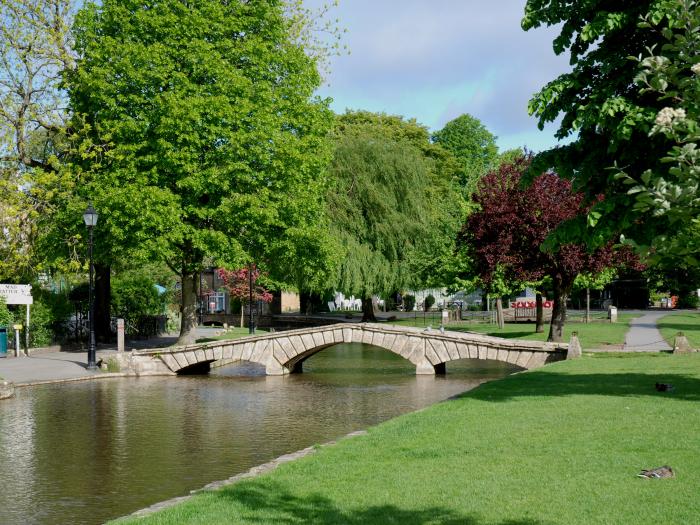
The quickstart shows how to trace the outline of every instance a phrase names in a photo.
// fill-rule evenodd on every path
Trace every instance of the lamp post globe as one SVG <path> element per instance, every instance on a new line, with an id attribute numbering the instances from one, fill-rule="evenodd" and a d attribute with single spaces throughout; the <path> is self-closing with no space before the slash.
<path id="1" fill-rule="evenodd" d="M 94 319 L 95 315 L 94 310 L 94 276 L 93 253 L 93 230 L 96 225 L 99 216 L 91 204 L 90 204 L 82 216 L 89 233 L 88 242 L 89 266 L 89 312 L 88 316 L 89 328 L 88 356 L 87 369 L 92 370 L 97 369 L 96 360 L 96 347 L 95 338 Z"/>

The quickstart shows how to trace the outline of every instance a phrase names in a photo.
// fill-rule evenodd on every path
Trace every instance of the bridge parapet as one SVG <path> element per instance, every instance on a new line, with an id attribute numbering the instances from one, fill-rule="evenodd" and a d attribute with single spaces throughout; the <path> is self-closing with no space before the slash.
<path id="1" fill-rule="evenodd" d="M 282 375 L 294 372 L 301 372 L 304 360 L 327 347 L 342 343 L 364 343 L 380 347 L 400 355 L 415 365 L 417 374 L 445 373 L 446 363 L 460 359 L 483 359 L 503 361 L 525 369 L 535 368 L 550 362 L 566 359 L 569 348 L 568 344 L 505 339 L 471 332 L 440 331 L 372 323 L 343 323 L 334 325 L 300 329 L 246 337 L 234 340 L 215 341 L 182 347 L 136 351 L 130 356 L 130 369 L 137 374 L 205 372 L 213 361 L 249 361 L 264 366 L 268 375 Z"/>

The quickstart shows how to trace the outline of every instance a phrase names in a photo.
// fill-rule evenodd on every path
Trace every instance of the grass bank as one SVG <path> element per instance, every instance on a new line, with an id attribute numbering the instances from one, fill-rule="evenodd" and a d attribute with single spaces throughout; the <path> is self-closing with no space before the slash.
<path id="1" fill-rule="evenodd" d="M 220 335 L 216 336 L 201 338 L 197 339 L 197 343 L 202 343 L 221 340 L 226 340 L 237 339 L 249 336 L 249 329 L 246 327 L 230 327 L 224 331 L 223 327 Z M 256 335 L 262 335 L 267 334 L 267 330 L 257 328 L 256 331 Z"/>
<path id="2" fill-rule="evenodd" d="M 625 336 L 629 328 L 630 321 L 640 315 L 630 314 L 620 314 L 617 324 L 600 320 L 589 323 L 577 322 L 570 322 L 565 325 L 564 335 L 565 341 L 569 340 L 572 331 L 578 332 L 580 342 L 584 350 L 605 348 L 614 345 L 622 345 L 625 340 Z M 488 323 L 462 322 L 454 322 L 446 326 L 447 330 L 479 332 L 492 336 L 539 341 L 546 341 L 548 335 L 549 325 L 545 325 L 545 333 L 534 333 L 535 323 L 507 323 L 501 331 L 496 325 Z M 404 319 L 390 323 L 405 326 L 424 326 L 421 319 Z M 437 328 L 438 324 L 432 324 L 433 328 Z"/>
<path id="3" fill-rule="evenodd" d="M 695 349 L 700 349 L 700 313 L 695 313 L 690 312 L 686 313 L 676 313 L 665 316 L 658 320 L 657 326 L 663 337 L 672 347 L 675 336 L 679 331 L 685 334 L 691 346 Z"/>
<path id="4" fill-rule="evenodd" d="M 700 426 L 700 355 L 647 354 L 643 355 L 595 354 L 573 361 L 563 362 L 487 384 L 461 397 L 397 418 L 369 430 L 369 434 L 319 450 L 315 455 L 283 466 L 272 473 L 216 491 L 199 494 L 190 501 L 144 519 L 124 521 L 151 524 L 285 523 L 344 524 L 390 524 L 501 525 L 697 523 L 700 512 L 700 457 L 697 430 Z M 635 477 L 640 469 L 660 466 L 668 463 L 678 472 L 675 480 L 646 480 Z M 658 381 L 674 383 L 675 393 L 658 393 L 653 386 Z"/>

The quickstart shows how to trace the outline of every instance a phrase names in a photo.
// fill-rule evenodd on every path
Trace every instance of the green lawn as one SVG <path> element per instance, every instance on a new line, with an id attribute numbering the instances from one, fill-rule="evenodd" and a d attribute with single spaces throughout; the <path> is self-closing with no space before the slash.
<path id="1" fill-rule="evenodd" d="M 236 339 L 249 336 L 250 335 L 247 327 L 242 328 L 240 327 L 229 327 L 226 333 L 222 333 L 220 336 L 201 338 L 197 339 L 197 343 L 211 342 L 212 341 L 223 340 Z M 267 334 L 267 330 L 256 328 L 256 335 L 260 335 Z"/>
<path id="2" fill-rule="evenodd" d="M 605 321 L 597 321 L 589 323 L 575 322 L 570 322 L 565 325 L 565 341 L 569 340 L 572 331 L 577 331 L 583 350 L 604 348 L 611 345 L 623 345 L 629 326 L 629 322 L 639 315 L 631 314 L 621 314 L 618 318 L 618 322 L 613 324 Z M 545 325 L 545 332 L 538 334 L 534 332 L 534 323 L 507 323 L 502 331 L 496 325 L 488 323 L 464 322 L 447 324 L 446 330 L 479 332 L 492 336 L 531 340 L 546 341 L 549 325 Z M 398 320 L 390 323 L 405 326 L 424 326 L 422 318 Z M 433 328 L 437 328 L 438 324 L 432 324 Z"/>
<path id="3" fill-rule="evenodd" d="M 165 524 L 271 523 L 502 525 L 699 523 L 700 459 L 697 430 L 700 426 L 700 354 L 589 354 L 578 360 L 561 362 L 486 384 L 460 397 L 370 428 L 369 434 L 324 447 L 310 457 L 281 466 L 275 472 L 216 491 L 201 493 L 189 501 L 142 520 L 125 520 L 130 523 Z M 647 480 L 636 477 L 639 470 L 667 464 L 678 473 L 674 480 Z M 654 387 L 655 381 L 675 384 L 675 393 L 658 393 Z"/>
<path id="4" fill-rule="evenodd" d="M 673 345 L 674 338 L 679 331 L 685 334 L 691 346 L 695 349 L 700 349 L 700 313 L 682 313 L 677 313 L 662 317 L 656 324 L 662 335 L 670 345 Z"/>

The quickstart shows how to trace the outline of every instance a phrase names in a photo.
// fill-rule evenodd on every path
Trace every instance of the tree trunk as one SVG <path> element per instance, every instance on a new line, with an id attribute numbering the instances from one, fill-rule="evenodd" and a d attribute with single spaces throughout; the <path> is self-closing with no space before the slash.
<path id="1" fill-rule="evenodd" d="M 586 323 L 590 323 L 591 319 L 590 312 L 590 289 L 588 286 L 586 289 L 586 304 L 585 321 Z"/>
<path id="2" fill-rule="evenodd" d="M 182 294 L 181 305 L 181 328 L 179 337 L 177 343 L 180 346 L 192 344 L 196 342 L 197 315 L 196 308 L 197 296 L 195 283 L 197 278 L 197 274 L 190 274 L 182 273 L 182 279 L 181 290 Z"/>
<path id="3" fill-rule="evenodd" d="M 544 321 L 543 302 L 542 293 L 536 293 L 536 333 L 544 333 Z"/>
<path id="4" fill-rule="evenodd" d="M 502 299 L 500 295 L 496 298 L 496 312 L 497 322 L 499 329 L 503 329 L 504 327 L 504 315 L 503 310 Z"/>
<path id="5" fill-rule="evenodd" d="M 244 304 L 243 300 L 241 300 L 241 304 L 240 323 L 240 328 L 244 328 L 244 313 L 245 309 L 244 308 Z"/>
<path id="6" fill-rule="evenodd" d="M 94 264 L 95 276 L 95 331 L 96 339 L 100 342 L 107 343 L 112 340 L 111 319 L 111 269 L 109 265 Z"/>
<path id="7" fill-rule="evenodd" d="M 485 311 L 489 311 L 489 295 L 487 294 L 482 294 L 482 310 Z"/>
<path id="8" fill-rule="evenodd" d="M 361 322 L 377 322 L 376 315 L 375 317 L 373 302 L 371 296 L 366 298 L 362 298 L 362 308 L 363 316 Z"/>
<path id="9" fill-rule="evenodd" d="M 563 342 L 563 331 L 566 320 L 566 303 L 570 286 L 566 286 L 561 282 L 560 278 L 553 278 L 554 303 L 553 307 L 548 342 Z"/>

